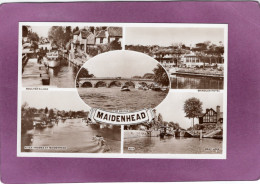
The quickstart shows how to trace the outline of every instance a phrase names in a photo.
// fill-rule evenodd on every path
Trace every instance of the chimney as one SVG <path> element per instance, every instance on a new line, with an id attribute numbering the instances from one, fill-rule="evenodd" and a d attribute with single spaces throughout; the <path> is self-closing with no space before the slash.
<path id="1" fill-rule="evenodd" d="M 217 122 L 219 120 L 220 116 L 220 106 L 218 106 L 216 107 L 217 117 Z"/>

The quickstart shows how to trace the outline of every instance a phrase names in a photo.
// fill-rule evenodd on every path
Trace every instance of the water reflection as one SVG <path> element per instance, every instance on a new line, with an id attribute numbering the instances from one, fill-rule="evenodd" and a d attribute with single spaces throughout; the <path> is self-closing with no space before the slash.
<path id="1" fill-rule="evenodd" d="M 55 86 L 61 88 L 74 88 L 75 86 L 75 78 L 78 71 L 78 67 L 76 67 L 72 64 L 71 64 L 65 59 L 64 59 L 59 67 L 53 68 L 49 68 L 48 70 L 50 77 L 50 84 L 51 86 Z"/>
<path id="2" fill-rule="evenodd" d="M 24 134 L 22 134 L 22 152 L 26 152 L 30 151 L 37 152 L 66 152 L 70 153 L 74 152 L 87 153 L 102 153 L 107 152 L 112 153 L 116 153 L 120 152 L 120 142 L 121 138 L 120 127 L 106 128 L 101 129 L 98 125 L 92 125 L 88 126 L 80 119 L 68 119 L 66 120 L 60 120 L 52 127 L 48 127 L 40 129 L 36 128 L 29 130 Z M 33 150 L 29 149 L 24 149 L 24 146 L 32 146 L 36 147 L 43 146 L 54 146 L 66 147 L 66 149 L 55 150 L 49 149 L 50 150 L 38 149 Z M 97 135 L 102 136 L 106 142 L 106 147 L 102 146 L 95 140 L 93 140 L 93 136 Z"/>
<path id="3" fill-rule="evenodd" d="M 186 154 L 221 154 L 222 152 L 222 140 L 205 138 L 201 140 L 198 138 L 173 137 L 159 138 L 161 137 L 138 137 L 140 138 L 136 138 L 124 139 L 124 153 L 157 153 Z M 128 149 L 130 147 L 134 147 L 134 150 Z"/>
<path id="4" fill-rule="evenodd" d="M 222 79 L 218 78 L 204 77 L 191 76 L 175 75 L 171 75 L 171 88 L 176 89 L 219 89 L 219 90 L 223 89 L 224 85 L 223 78 Z"/>

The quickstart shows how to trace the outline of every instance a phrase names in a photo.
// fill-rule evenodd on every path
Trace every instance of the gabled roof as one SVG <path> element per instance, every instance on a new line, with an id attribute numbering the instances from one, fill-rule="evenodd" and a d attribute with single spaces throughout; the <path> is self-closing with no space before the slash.
<path id="1" fill-rule="evenodd" d="M 75 35 L 79 35 L 80 33 L 79 29 L 78 31 L 76 31 L 72 34 Z"/>
<path id="2" fill-rule="evenodd" d="M 71 40 L 68 42 L 67 42 L 66 46 L 65 46 L 67 50 L 70 50 L 71 48 Z"/>
<path id="3" fill-rule="evenodd" d="M 96 36 L 96 38 L 106 38 L 105 30 L 102 30 L 98 32 Z"/>
<path id="4" fill-rule="evenodd" d="M 81 36 L 84 40 L 85 39 L 91 34 L 92 34 L 92 33 L 86 30 L 82 30 L 81 32 Z"/>
<path id="5" fill-rule="evenodd" d="M 90 45 L 94 45 L 95 43 L 95 38 L 94 34 L 90 32 L 90 33 L 87 37 L 86 44 Z"/>
<path id="6" fill-rule="evenodd" d="M 217 112 L 212 108 L 209 109 L 208 110 L 207 108 L 205 113 L 202 113 L 200 117 L 204 117 L 208 112 L 212 110 L 215 114 Z"/>
<path id="7" fill-rule="evenodd" d="M 114 37 L 122 37 L 122 28 L 120 27 L 110 27 L 109 26 L 108 31 L 109 36 Z"/>

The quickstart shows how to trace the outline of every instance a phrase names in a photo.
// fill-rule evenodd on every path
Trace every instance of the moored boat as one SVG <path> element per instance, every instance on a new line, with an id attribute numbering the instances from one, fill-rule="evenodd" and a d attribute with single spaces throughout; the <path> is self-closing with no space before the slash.
<path id="1" fill-rule="evenodd" d="M 57 51 L 53 50 L 55 51 L 50 51 L 50 52 L 46 54 L 47 64 L 48 67 L 54 68 L 60 65 L 60 61 L 58 53 L 58 51 Z"/>
<path id="2" fill-rule="evenodd" d="M 177 130 L 173 133 L 175 133 L 175 137 L 184 137 L 185 131 Z"/>
<path id="3" fill-rule="evenodd" d="M 121 91 L 130 91 L 130 90 L 128 86 L 122 86 Z"/>

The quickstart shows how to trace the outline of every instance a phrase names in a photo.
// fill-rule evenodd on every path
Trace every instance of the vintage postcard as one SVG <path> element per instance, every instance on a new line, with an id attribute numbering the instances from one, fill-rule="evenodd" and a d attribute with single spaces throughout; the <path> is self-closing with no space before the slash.
<path id="1" fill-rule="evenodd" d="M 19 43 L 18 108 L 17 155 L 21 157 L 80 157 L 113 158 L 149 158 L 226 159 L 227 119 L 227 24 L 219 24 L 115 23 L 19 22 Z"/>

